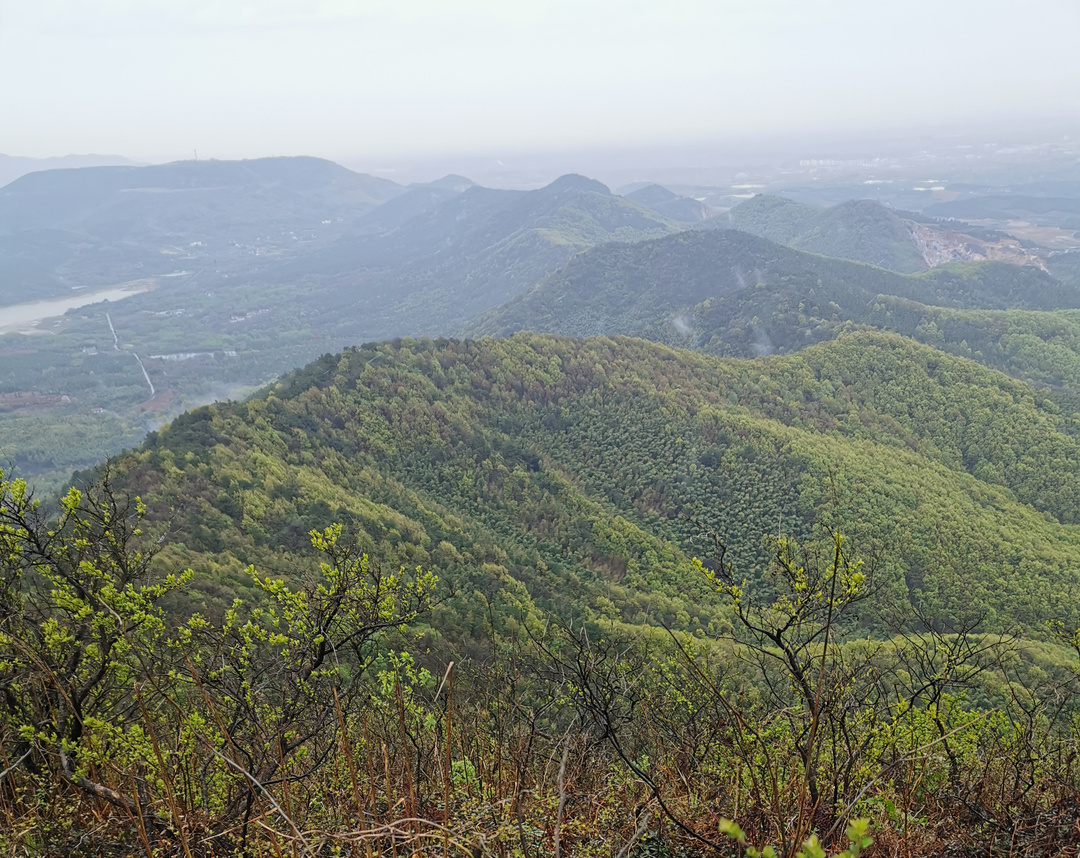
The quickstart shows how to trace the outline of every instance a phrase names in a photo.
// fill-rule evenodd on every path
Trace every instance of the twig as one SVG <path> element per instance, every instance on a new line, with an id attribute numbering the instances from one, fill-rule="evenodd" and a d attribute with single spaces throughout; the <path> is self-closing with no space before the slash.
<path id="1" fill-rule="evenodd" d="M 616 854 L 615 858 L 625 858 L 629 851 L 646 830 L 651 819 L 651 814 L 647 811 L 642 813 L 641 820 L 628 841 Z"/>
<path id="2" fill-rule="evenodd" d="M 252 785 L 262 792 L 276 812 L 283 818 L 306 849 L 308 848 L 308 843 L 294 822 L 280 806 L 273 796 L 257 778 L 240 765 L 219 752 L 207 739 L 202 740 L 209 751 L 246 778 Z"/>
<path id="3" fill-rule="evenodd" d="M 15 770 L 26 758 L 30 756 L 33 750 L 32 746 L 17 760 L 7 768 L 0 773 L 0 781 L 11 772 Z"/>

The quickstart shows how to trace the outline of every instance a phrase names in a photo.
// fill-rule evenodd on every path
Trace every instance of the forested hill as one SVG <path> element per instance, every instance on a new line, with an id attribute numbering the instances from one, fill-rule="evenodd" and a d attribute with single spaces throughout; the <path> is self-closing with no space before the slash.
<path id="1" fill-rule="evenodd" d="M 808 206 L 789 199 L 766 195 L 757 195 L 716 218 L 717 226 L 725 225 L 809 252 L 863 262 L 903 273 L 912 273 L 925 270 L 929 267 L 914 236 L 905 221 L 886 207 L 872 200 L 852 200 L 824 209 Z"/>
<path id="2" fill-rule="evenodd" d="M 464 330 L 468 334 L 504 335 L 519 330 L 547 331 L 578 336 L 602 334 L 638 336 L 720 354 L 747 356 L 790 350 L 829 337 L 843 323 L 881 324 L 881 314 L 873 311 L 879 296 L 890 296 L 927 305 L 966 309 L 1026 308 L 1043 310 L 1080 307 L 1080 290 L 1064 285 L 1037 268 L 995 263 L 973 263 L 941 267 L 916 275 L 904 275 L 871 266 L 805 253 L 735 230 L 682 233 L 635 245 L 610 244 L 581 254 L 526 293 L 479 318 Z"/>
<path id="3" fill-rule="evenodd" d="M 664 187 L 656 184 L 650 184 L 625 194 L 627 199 L 653 210 L 673 220 L 689 224 L 697 224 L 707 219 L 711 212 L 708 206 L 699 200 L 678 195 Z"/>
<path id="4" fill-rule="evenodd" d="M 382 563 L 430 566 L 454 593 L 431 622 L 439 635 L 467 648 L 491 621 L 512 626 L 534 611 L 716 631 L 725 620 L 715 596 L 688 559 L 706 551 L 695 518 L 723 533 L 739 570 L 753 579 L 767 560 L 763 537 L 778 530 L 812 540 L 822 520 L 837 522 L 877 564 L 883 592 L 905 593 L 943 623 L 978 615 L 989 629 L 1018 623 L 1038 636 L 1049 618 L 1076 621 L 1078 588 L 1080 454 L 1054 410 L 1024 385 L 978 365 L 889 334 L 850 334 L 789 357 L 752 361 L 725 360 L 636 340 L 603 338 L 581 341 L 525 333 L 505 340 L 454 341 L 406 340 L 327 355 L 248 402 L 213 405 L 184 414 L 116 463 L 113 479 L 142 497 L 172 535 L 157 562 L 198 571 L 195 591 L 211 611 L 250 584 L 245 566 L 291 577 L 310 565 L 308 531 L 341 521 Z"/>
<path id="5" fill-rule="evenodd" d="M 354 172 L 326 160 L 309 157 L 281 157 L 236 161 L 188 161 L 149 166 L 109 166 L 48 170 L 27 174 L 0 189 L 0 305 L 68 294 L 73 289 L 198 270 L 206 277 L 227 273 L 248 275 L 266 264 L 268 256 L 294 255 L 341 233 L 343 226 L 407 190 L 392 181 Z"/>
<path id="6" fill-rule="evenodd" d="M 149 428 L 195 404 L 250 391 L 326 353 L 367 341 L 406 335 L 446 335 L 479 314 L 526 290 L 595 242 L 640 240 L 670 234 L 680 226 L 584 177 L 568 175 L 534 191 L 486 190 L 456 175 L 408 188 L 363 176 L 317 158 L 284 158 L 242 162 L 195 162 L 103 172 L 71 170 L 25 177 L 0 192 L 0 305 L 137 279 L 143 292 L 39 323 L 51 335 L 5 333 L 0 339 L 0 461 L 14 462 L 42 491 L 56 490 L 75 468 L 88 466 L 133 444 Z M 377 192 L 391 197 L 378 207 L 370 199 Z M 22 222 L 39 227 L 4 233 Z"/>
<path id="7" fill-rule="evenodd" d="M 709 225 L 718 227 L 725 226 L 756 235 L 781 244 L 788 244 L 808 230 L 821 212 L 818 208 L 784 197 L 765 194 L 757 194 L 715 218 Z"/>
<path id="8" fill-rule="evenodd" d="M 381 331 L 379 337 L 403 334 L 442 334 L 523 292 L 585 249 L 610 241 L 634 242 L 674 233 L 682 227 L 662 215 L 611 193 L 605 185 L 582 176 L 566 175 L 539 189 L 528 191 L 470 187 L 401 222 L 383 216 L 381 207 L 359 225 L 374 231 L 346 235 L 327 248 L 269 270 L 262 276 L 271 283 L 319 282 L 318 310 L 327 313 L 331 329 L 339 319 L 349 319 L 355 331 L 358 318 L 364 331 Z"/>
<path id="9" fill-rule="evenodd" d="M 800 250 L 871 264 L 903 273 L 915 273 L 949 262 L 1001 259 L 1018 264 L 1046 264 L 1031 249 L 1035 246 L 1005 233 L 963 223 L 947 222 L 908 212 L 898 212 L 871 199 L 853 199 L 822 209 L 782 197 L 760 194 L 709 220 L 704 226 L 739 229 Z"/>

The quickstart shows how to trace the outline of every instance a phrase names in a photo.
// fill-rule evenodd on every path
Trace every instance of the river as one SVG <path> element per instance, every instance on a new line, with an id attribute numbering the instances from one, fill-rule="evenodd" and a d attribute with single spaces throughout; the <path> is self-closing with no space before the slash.
<path id="1" fill-rule="evenodd" d="M 33 333 L 36 325 L 45 319 L 62 316 L 68 310 L 104 301 L 116 301 L 148 291 L 152 284 L 147 281 L 135 281 L 135 282 L 96 291 L 75 294 L 62 298 L 34 301 L 4 306 L 0 306 L 0 334 L 22 332 Z"/>

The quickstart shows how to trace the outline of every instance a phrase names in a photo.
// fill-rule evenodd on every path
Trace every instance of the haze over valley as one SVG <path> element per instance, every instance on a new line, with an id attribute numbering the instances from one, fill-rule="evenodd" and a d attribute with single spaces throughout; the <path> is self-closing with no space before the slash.
<path id="1" fill-rule="evenodd" d="M 1080 854 L 1080 135 L 1076 4 L 786 2 L 523 4 L 462 3 L 67 4 L 46 1 L 0 9 L 0 79 L 5 80 L 0 162 L 0 853 L 29 858 L 77 855 L 541 858 L 1063 856 Z"/>
<path id="2" fill-rule="evenodd" d="M 792 350 L 818 340 L 846 322 L 870 323 L 865 304 L 877 295 L 963 309 L 1070 309 L 1077 275 L 1070 251 L 1074 179 L 1054 162 L 1047 173 L 1006 152 L 978 182 L 944 182 L 939 191 L 920 192 L 915 180 L 889 180 L 894 199 L 921 206 L 921 213 L 874 200 L 819 204 L 808 202 L 807 179 L 822 200 L 879 167 L 807 167 L 786 186 L 733 186 L 690 197 L 654 183 L 637 183 L 616 193 L 595 180 L 571 173 L 536 189 L 490 189 L 457 175 L 404 186 L 314 158 L 182 162 L 156 166 L 105 166 L 31 172 L 0 190 L 0 256 L 4 372 L 5 455 L 30 475 L 54 481 L 134 442 L 143 431 L 201 401 L 242 394 L 319 355 L 359 343 L 403 336 L 453 336 L 529 328 L 584 335 L 641 334 L 678 346 L 746 356 Z M 820 279 L 822 265 L 808 251 L 919 277 L 910 281 L 842 263 L 829 263 L 825 292 L 840 284 L 858 303 L 839 313 L 821 311 L 775 332 L 780 290 L 801 295 L 791 277 Z M 556 299 L 567 319 L 515 317 L 562 278 L 575 278 L 572 296 Z M 625 314 L 631 281 L 647 303 Z M 947 214 L 958 204 L 981 216 L 968 223 Z M 619 288 L 620 296 L 595 291 L 603 282 Z M 953 274 L 949 264 L 984 265 Z M 1020 180 L 1002 192 L 1004 173 Z M 611 254 L 628 256 L 623 274 Z M 596 259 L 584 282 L 576 272 Z M 773 289 L 762 302 L 760 286 Z"/>

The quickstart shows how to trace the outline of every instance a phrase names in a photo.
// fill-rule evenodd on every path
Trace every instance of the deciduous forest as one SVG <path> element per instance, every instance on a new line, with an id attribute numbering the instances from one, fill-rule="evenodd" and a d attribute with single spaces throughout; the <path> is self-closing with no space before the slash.
<path id="1" fill-rule="evenodd" d="M 636 340 L 520 334 L 505 340 L 403 339 L 327 355 L 245 400 L 191 410 L 103 469 L 82 473 L 54 510 L 9 474 L 1 484 L 3 741 L 2 828 L 11 854 L 290 855 L 783 855 L 1064 854 L 1075 844 L 1078 652 L 1075 438 L 1055 399 L 993 369 L 887 332 L 851 332 L 785 357 L 727 360 Z"/>

